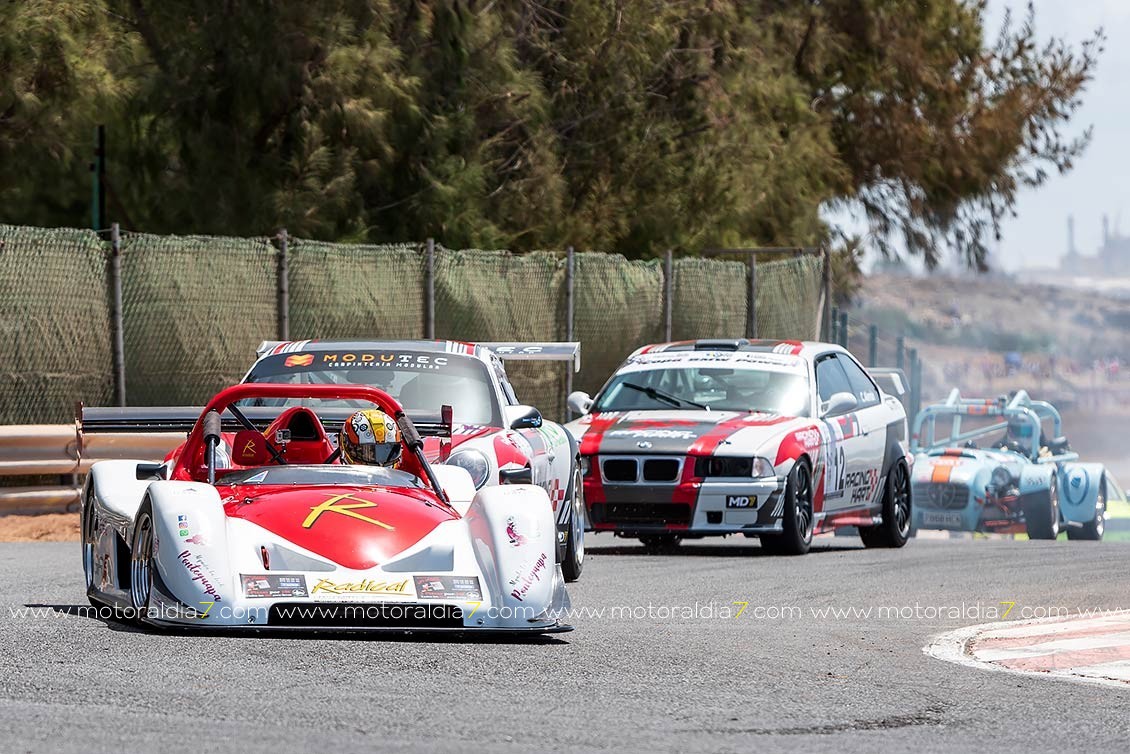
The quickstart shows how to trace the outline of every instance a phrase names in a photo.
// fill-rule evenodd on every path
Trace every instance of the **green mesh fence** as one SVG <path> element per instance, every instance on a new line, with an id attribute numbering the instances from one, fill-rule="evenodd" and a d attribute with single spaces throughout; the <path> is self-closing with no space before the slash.
<path id="1" fill-rule="evenodd" d="M 507 252 L 475 250 L 454 251 L 437 247 L 435 262 L 435 332 L 437 338 L 470 341 L 557 341 L 565 338 L 565 268 L 563 260 L 552 252 L 534 252 L 516 256 Z M 506 368 L 519 399 L 545 411 L 547 416 L 556 417 L 563 411 L 566 363 L 512 362 Z"/>
<path id="2" fill-rule="evenodd" d="M 105 405 L 112 400 L 112 374 L 105 246 L 92 231 L 65 229 L 45 229 L 0 225 L 0 332 L 4 345 L 4 356 L 0 363 L 0 424 L 68 422 L 74 416 L 74 403 L 80 400 L 92 405 Z"/>
<path id="3" fill-rule="evenodd" d="M 756 308 L 758 336 L 762 338 L 799 339 L 818 339 L 819 308 L 823 260 L 814 256 L 805 256 L 792 259 L 757 264 L 757 297 Z"/>
<path id="4" fill-rule="evenodd" d="M 200 404 L 221 388 L 239 380 L 253 360 L 258 343 L 277 337 L 278 252 L 267 239 L 161 236 L 128 233 L 122 237 L 126 396 L 131 405 Z M 112 401 L 112 363 L 106 244 L 90 231 L 0 227 L 0 328 L 10 345 L 0 372 L 0 424 L 63 421 L 70 418 L 75 400 L 105 405 Z M 292 239 L 289 246 L 290 331 L 293 338 L 387 339 L 424 337 L 426 309 L 425 257 L 421 245 L 345 245 Z M 471 341 L 554 341 L 566 338 L 565 258 L 552 252 L 455 251 L 435 248 L 435 337 Z M 575 254 L 574 297 L 574 338 L 582 343 L 582 372 L 574 377 L 574 388 L 595 392 L 632 349 L 665 339 L 664 269 L 659 261 L 630 261 L 619 255 Z M 672 338 L 740 337 L 745 329 L 747 276 L 744 262 L 691 258 L 674 261 Z M 758 264 L 758 326 L 762 337 L 816 338 L 822 260 L 805 257 Z M 520 398 L 555 418 L 562 415 L 569 364 L 513 361 L 507 368 Z"/>
<path id="5" fill-rule="evenodd" d="M 702 338 L 743 337 L 746 330 L 748 287 L 748 265 L 742 262 L 702 258 L 674 259 L 673 274 L 672 340 L 685 340 Z"/>
<path id="6" fill-rule="evenodd" d="M 238 382 L 254 360 L 260 341 L 277 337 L 276 251 L 266 239 L 129 234 L 122 237 L 126 391 L 129 405 L 200 405 L 225 386 Z"/>
<path id="7" fill-rule="evenodd" d="M 574 388 L 592 393 L 601 387 L 615 369 L 632 350 L 644 344 L 662 341 L 665 334 L 663 269 L 660 261 L 630 261 L 619 255 L 586 253 L 576 255 L 574 328 L 575 336 L 581 342 L 582 372 L 575 377 Z M 713 306 L 713 302 L 705 301 L 701 305 Z"/>
<path id="8" fill-rule="evenodd" d="M 348 245 L 291 239 L 288 247 L 290 332 L 291 338 L 350 339 L 418 339 L 424 337 L 425 281 L 425 261 L 420 245 Z"/>

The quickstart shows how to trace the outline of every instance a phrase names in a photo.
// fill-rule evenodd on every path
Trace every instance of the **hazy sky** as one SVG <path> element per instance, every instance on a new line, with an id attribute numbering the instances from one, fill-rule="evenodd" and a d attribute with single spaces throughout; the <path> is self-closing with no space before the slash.
<path id="1" fill-rule="evenodd" d="M 1076 246 L 1084 254 L 1092 254 L 1101 243 L 1103 212 L 1110 215 L 1112 227 L 1118 221 L 1122 232 L 1130 235 L 1130 196 L 1127 192 L 1130 168 L 1130 0 L 1035 0 L 1036 30 L 1041 39 L 1055 35 L 1077 44 L 1090 36 L 1097 27 L 1102 26 L 1107 37 L 1094 79 L 1083 96 L 1083 103 L 1070 127 L 1071 134 L 1081 132 L 1088 124 L 1093 126 L 1093 141 L 1069 174 L 1052 176 L 1042 188 L 1023 192 L 1016 207 L 1017 217 L 1005 223 L 998 256 L 999 264 L 1008 269 L 1054 265 L 1066 247 L 1066 217 L 1074 214 Z M 989 0 L 988 29 L 998 30 L 1005 8 L 1011 7 L 1015 16 L 1023 16 L 1026 3 L 1015 0 Z"/>
<path id="2" fill-rule="evenodd" d="M 1101 243 L 1103 213 L 1109 214 L 1112 230 L 1117 226 L 1123 234 L 1130 235 L 1130 0 L 1034 0 L 1037 34 L 1042 41 L 1054 36 L 1067 40 L 1076 48 L 1102 26 L 1107 38 L 1094 77 L 1083 96 L 1082 105 L 1066 130 L 1069 135 L 1079 134 L 1089 125 L 1094 127 L 1091 144 L 1068 175 L 1053 174 L 1042 187 L 1020 193 L 1016 208 L 1017 217 L 1004 221 L 1002 238 L 993 265 L 1007 269 L 1055 266 L 1067 247 L 1067 215 L 1075 215 L 1075 245 L 1082 254 L 1093 254 Z M 1014 19 L 1023 19 L 1027 5 L 1026 0 L 989 0 L 986 23 L 988 40 L 994 40 L 1007 8 L 1013 8 Z M 846 230 L 865 233 L 861 220 L 843 212 L 828 215 L 828 219 Z M 948 267 L 954 258 L 951 253 L 942 264 Z"/>

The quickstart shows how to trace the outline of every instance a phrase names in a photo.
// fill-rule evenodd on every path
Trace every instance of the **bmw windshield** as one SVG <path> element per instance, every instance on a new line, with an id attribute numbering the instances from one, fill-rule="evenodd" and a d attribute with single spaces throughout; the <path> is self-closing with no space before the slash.
<path id="1" fill-rule="evenodd" d="M 810 395 L 807 374 L 803 371 L 745 365 L 673 364 L 642 369 L 630 369 L 617 374 L 598 395 L 593 406 L 593 412 L 687 409 L 700 410 L 773 413 L 791 416 L 808 416 L 810 412 Z"/>
<path id="2" fill-rule="evenodd" d="M 399 401 L 409 415 L 438 415 L 443 404 L 452 405 L 454 423 L 500 427 L 501 421 L 493 386 L 485 364 L 468 356 L 432 352 L 349 350 L 344 349 L 332 352 L 315 351 L 269 356 L 256 363 L 245 381 L 255 383 L 318 384 L 359 384 L 379 387 Z M 265 402 L 261 401 L 242 405 L 308 405 L 309 400 L 280 400 Z M 370 407 L 349 401 L 319 401 L 317 406 Z"/>

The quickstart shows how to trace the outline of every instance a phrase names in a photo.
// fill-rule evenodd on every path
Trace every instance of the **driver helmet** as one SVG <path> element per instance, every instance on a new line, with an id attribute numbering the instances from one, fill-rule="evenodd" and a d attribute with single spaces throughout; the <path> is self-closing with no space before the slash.
<path id="1" fill-rule="evenodd" d="M 1024 449 L 1029 450 L 1033 447 L 1033 426 L 1025 416 L 1009 416 L 1007 430 L 1007 438 L 1009 442 L 1014 442 Z"/>
<path id="2" fill-rule="evenodd" d="M 354 412 L 345 422 L 339 435 L 339 447 L 344 461 L 351 464 L 375 465 L 384 467 L 393 466 L 401 459 L 401 440 L 399 427 L 391 417 L 379 409 L 370 409 Z"/>

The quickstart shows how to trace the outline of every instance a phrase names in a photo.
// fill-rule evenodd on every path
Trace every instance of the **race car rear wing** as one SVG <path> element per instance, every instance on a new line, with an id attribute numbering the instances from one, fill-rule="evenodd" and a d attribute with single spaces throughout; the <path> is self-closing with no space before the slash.
<path id="1" fill-rule="evenodd" d="M 478 344 L 492 351 L 504 360 L 559 361 L 572 361 L 574 372 L 580 372 L 580 342 L 479 342 Z"/>
<path id="2" fill-rule="evenodd" d="M 180 444 L 193 428 L 203 411 L 203 407 L 88 407 L 80 405 L 78 419 L 79 455 L 101 458 L 160 458 Z M 445 411 L 440 414 L 414 414 L 408 415 L 421 436 L 447 438 L 451 436 L 451 412 Z M 288 407 L 240 407 L 240 411 L 257 429 L 264 430 Z M 333 433 L 340 430 L 344 422 L 357 409 L 345 407 L 318 408 L 317 412 L 327 432 Z M 245 427 L 229 412 L 221 416 L 222 431 L 235 432 Z"/>

